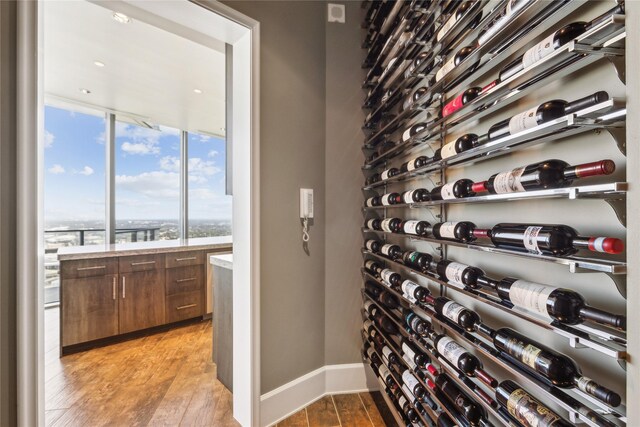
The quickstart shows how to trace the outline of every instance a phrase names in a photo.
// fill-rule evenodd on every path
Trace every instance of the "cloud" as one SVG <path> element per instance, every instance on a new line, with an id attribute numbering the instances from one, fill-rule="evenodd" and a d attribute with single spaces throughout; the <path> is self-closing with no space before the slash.
<path id="1" fill-rule="evenodd" d="M 207 178 L 221 172 L 221 168 L 217 167 L 213 161 L 206 160 L 196 157 L 189 158 L 188 165 L 189 176 L 188 178 L 190 183 L 207 183 Z M 180 173 L 180 161 L 179 157 L 173 156 L 165 156 L 160 159 L 159 164 L 160 168 L 164 171 L 176 173 Z"/>
<path id="2" fill-rule="evenodd" d="M 63 174 L 65 173 L 65 169 L 59 164 L 55 164 L 50 168 L 48 170 L 49 173 L 57 175 L 58 174 Z"/>
<path id="3" fill-rule="evenodd" d="M 211 158 L 216 157 L 219 153 L 218 151 L 214 150 L 210 150 L 208 153 L 208 157 Z"/>
<path id="4" fill-rule="evenodd" d="M 76 173 L 87 176 L 91 175 L 94 173 L 94 169 L 88 166 L 86 166 L 80 171 Z"/>
<path id="5" fill-rule="evenodd" d="M 96 138 L 95 140 L 97 144 L 104 145 L 105 143 L 105 132 L 101 132 Z"/>
<path id="6" fill-rule="evenodd" d="M 52 146 L 55 139 L 55 135 L 54 135 L 50 132 L 46 130 L 45 131 L 44 140 L 44 144 L 45 148 L 49 148 Z"/>
<path id="7" fill-rule="evenodd" d="M 178 198 L 180 185 L 179 178 L 179 173 L 162 171 L 152 171 L 143 173 L 136 175 L 120 175 L 116 176 L 116 185 L 119 189 L 128 191 L 152 198 Z"/>
<path id="8" fill-rule="evenodd" d="M 135 155 L 160 154 L 160 149 L 157 145 L 157 143 L 146 141 L 145 142 L 133 143 L 127 141 L 122 143 L 121 148 L 125 153 Z"/>
<path id="9" fill-rule="evenodd" d="M 161 157 L 159 164 L 161 169 L 166 171 L 175 172 L 179 172 L 180 170 L 180 161 L 178 157 L 172 156 L 166 156 L 162 158 Z"/>
<path id="10" fill-rule="evenodd" d="M 154 129 L 128 124 L 121 122 L 116 122 L 116 138 L 128 139 L 121 144 L 122 151 L 128 154 L 135 155 L 153 155 L 160 154 L 161 150 L 159 145 L 161 137 L 170 136 L 176 136 L 180 134 L 179 130 L 162 126 L 158 129 Z"/>

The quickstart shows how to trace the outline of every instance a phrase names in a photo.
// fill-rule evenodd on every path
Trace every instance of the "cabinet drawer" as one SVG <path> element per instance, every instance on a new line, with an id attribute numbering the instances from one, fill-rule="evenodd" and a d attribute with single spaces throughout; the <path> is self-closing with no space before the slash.
<path id="1" fill-rule="evenodd" d="M 166 268 L 170 268 L 187 266 L 194 265 L 200 265 L 204 264 L 204 260 L 205 256 L 203 251 L 186 251 L 184 252 L 178 252 L 167 254 L 166 259 Z"/>
<path id="2" fill-rule="evenodd" d="M 202 289 L 203 281 L 203 265 L 196 265 L 194 266 L 180 267 L 168 269 L 166 271 L 166 294 L 169 295 L 178 293 L 194 291 Z"/>
<path id="3" fill-rule="evenodd" d="M 202 293 L 201 291 L 196 291 L 192 292 L 167 296 L 166 301 L 166 322 L 169 323 L 201 316 L 203 314 Z"/>
<path id="4" fill-rule="evenodd" d="M 150 255 L 145 255 L 122 257 L 119 258 L 119 272 L 123 273 L 161 269 L 164 267 L 164 254 L 148 254 Z"/>
<path id="5" fill-rule="evenodd" d="M 77 260 L 63 261 L 60 264 L 61 278 L 66 279 L 81 278 L 88 277 L 109 275 L 118 273 L 118 262 L 117 258 L 100 258 L 96 259 Z"/>

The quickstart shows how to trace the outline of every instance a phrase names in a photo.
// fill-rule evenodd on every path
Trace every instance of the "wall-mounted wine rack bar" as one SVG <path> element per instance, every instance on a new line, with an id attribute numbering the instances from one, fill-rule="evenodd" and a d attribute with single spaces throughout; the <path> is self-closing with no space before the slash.
<path id="1" fill-rule="evenodd" d="M 627 262 L 623 248 L 624 236 L 582 238 L 571 227 L 521 221 L 515 208 L 511 225 L 485 214 L 494 207 L 510 213 L 510 207 L 540 202 L 578 207 L 603 201 L 614 210 L 605 230 L 627 226 L 627 196 L 631 186 L 615 168 L 625 167 L 619 158 L 611 168 L 605 161 L 559 167 L 556 160 L 521 162 L 525 158 L 574 143 L 576 139 L 609 138 L 607 150 L 626 156 L 626 95 L 590 88 L 567 101 L 555 100 L 540 103 L 538 92 L 596 69 L 614 86 L 626 85 L 625 65 L 626 21 L 624 1 L 546 0 L 363 0 L 364 93 L 363 159 L 363 304 L 362 357 L 378 377 L 382 394 L 399 426 L 563 426 L 583 424 L 593 427 L 625 426 L 627 422 L 622 383 L 613 392 L 577 374 L 569 386 L 540 366 L 557 362 L 540 359 L 546 350 L 525 333 L 524 341 L 508 341 L 512 347 L 501 348 L 495 335 L 506 328 L 530 328 L 566 349 L 557 353 L 560 360 L 612 360 L 609 370 L 626 368 L 628 357 L 625 317 L 609 311 L 617 304 L 604 301 L 608 310 L 587 307 L 584 298 L 574 290 L 509 278 L 491 279 L 501 274 L 495 260 L 522 266 L 521 276 L 535 281 L 539 266 L 569 273 L 590 273 L 605 278 L 603 286 L 615 286 L 619 293 L 613 299 L 627 298 Z M 471 374 L 458 365 L 463 349 L 491 372 Z M 493 274 L 464 263 L 466 257 L 487 261 Z M 491 171 L 483 181 L 459 178 L 476 170 Z M 440 347 L 442 334 L 456 342 L 458 347 Z M 412 361 L 416 352 L 428 359 L 428 368 Z M 487 229 L 477 229 L 475 223 L 497 224 Z M 462 312 L 474 325 L 462 327 Z M 470 220 L 471 231 L 456 225 Z M 491 165 L 511 163 L 509 171 Z M 412 322 L 425 326 L 420 333 Z M 435 300 L 450 302 L 437 307 Z M 588 316 L 589 309 L 601 314 Z"/>

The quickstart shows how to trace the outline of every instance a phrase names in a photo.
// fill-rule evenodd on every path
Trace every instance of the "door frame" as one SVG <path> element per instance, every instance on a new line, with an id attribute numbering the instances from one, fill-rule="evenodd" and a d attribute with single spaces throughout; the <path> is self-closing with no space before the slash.
<path id="1" fill-rule="evenodd" d="M 258 22 L 217 1 L 211 0 L 179 0 L 159 2 L 140 0 L 98 2 L 111 8 L 120 6 L 141 9 L 179 24 L 204 30 L 231 46 L 233 51 L 232 108 L 231 120 L 233 155 L 233 249 L 234 255 L 233 286 L 233 389 L 233 415 L 242 426 L 257 426 L 260 422 L 260 209 L 259 91 L 260 27 Z M 44 131 L 43 120 L 42 2 L 17 2 L 17 199 L 17 311 L 17 372 L 18 426 L 44 426 L 44 343 L 42 250 L 43 246 L 43 172 Z"/>

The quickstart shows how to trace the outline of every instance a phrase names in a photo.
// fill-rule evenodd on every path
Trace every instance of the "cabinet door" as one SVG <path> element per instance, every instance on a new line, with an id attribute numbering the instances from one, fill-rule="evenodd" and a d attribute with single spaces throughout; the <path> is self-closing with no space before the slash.
<path id="1" fill-rule="evenodd" d="M 164 270 L 149 270 L 144 271 L 121 274 L 120 285 L 120 309 L 119 313 L 120 323 L 120 333 L 125 333 L 143 329 L 164 324 L 165 315 L 164 311 L 165 303 L 164 278 Z"/>
<path id="2" fill-rule="evenodd" d="M 62 320 L 61 332 L 62 336 L 62 347 L 116 335 L 118 334 L 118 326 L 117 275 L 108 275 L 70 279 L 63 279 L 62 284 L 61 314 Z"/>

